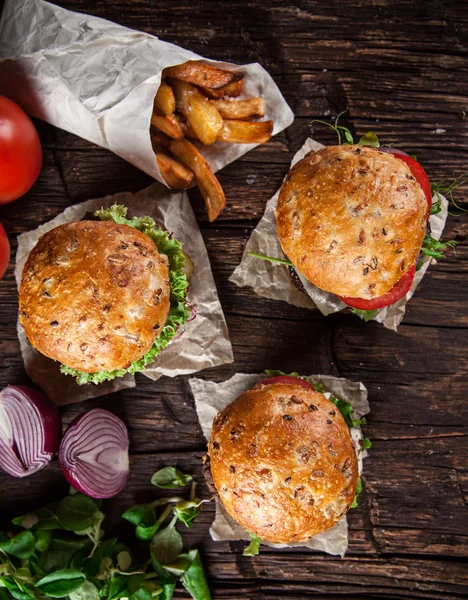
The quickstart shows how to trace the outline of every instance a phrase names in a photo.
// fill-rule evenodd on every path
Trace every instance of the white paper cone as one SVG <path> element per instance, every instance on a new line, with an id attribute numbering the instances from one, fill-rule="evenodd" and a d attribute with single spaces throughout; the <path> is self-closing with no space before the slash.
<path id="1" fill-rule="evenodd" d="M 162 69 L 192 60 L 203 60 L 208 63 L 245 74 L 244 96 L 263 96 L 265 103 L 265 118 L 274 120 L 274 135 L 291 125 L 293 114 L 270 75 L 257 63 L 242 66 L 211 60 L 142 32 L 130 29 L 96 17 L 66 10 L 42 0 L 6 0 L 0 25 L 0 92 L 18 102 L 30 114 L 112 151 L 153 177 L 165 184 L 159 172 L 150 140 L 150 123 L 154 97 L 160 84 Z M 257 145 L 215 143 L 212 147 L 198 146 L 213 170 L 217 171 L 244 154 Z"/>

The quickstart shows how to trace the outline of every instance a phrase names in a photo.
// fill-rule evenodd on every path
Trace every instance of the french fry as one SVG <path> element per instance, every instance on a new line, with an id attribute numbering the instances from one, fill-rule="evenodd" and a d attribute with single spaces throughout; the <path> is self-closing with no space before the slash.
<path id="1" fill-rule="evenodd" d="M 223 120 L 216 108 L 197 88 L 189 83 L 182 81 L 171 79 L 170 83 L 174 91 L 177 109 L 184 115 L 191 126 L 197 137 L 203 144 L 209 145 L 215 142 L 218 134 L 223 126 Z"/>
<path id="2" fill-rule="evenodd" d="M 207 210 L 210 223 L 216 219 L 225 207 L 225 198 L 223 190 L 219 182 L 211 170 L 207 162 L 200 153 L 195 146 L 185 139 L 179 140 L 171 140 L 169 148 L 172 154 L 178 158 L 182 163 L 194 173 L 199 188 L 201 193 L 204 198 Z"/>
<path id="3" fill-rule="evenodd" d="M 170 138 L 160 131 L 151 130 L 151 139 L 154 151 L 160 151 L 161 148 L 169 148 Z"/>
<path id="4" fill-rule="evenodd" d="M 271 137 L 273 126 L 273 121 L 248 122 L 237 120 L 225 120 L 222 128 L 217 137 L 217 141 L 233 143 L 266 143 Z"/>
<path id="5" fill-rule="evenodd" d="M 210 89 L 217 89 L 222 88 L 243 78 L 242 73 L 224 70 L 217 68 L 199 61 L 190 61 L 177 66 L 166 68 L 164 72 L 165 76 L 180 80 L 199 86 Z"/>
<path id="6" fill-rule="evenodd" d="M 177 116 L 173 114 L 169 115 L 161 115 L 158 111 L 154 111 L 151 118 L 151 124 L 158 129 L 172 138 L 177 139 L 181 139 L 184 135 L 184 131 L 181 123 Z"/>
<path id="7" fill-rule="evenodd" d="M 194 177 L 193 173 L 180 163 L 161 152 L 156 152 L 156 157 L 159 170 L 164 180 L 171 188 L 180 189 L 185 189 L 192 184 Z"/>
<path id="8" fill-rule="evenodd" d="M 236 100 L 230 99 L 226 100 L 222 99 L 216 100 L 211 100 L 211 102 L 217 109 L 223 119 L 241 119 L 239 120 L 247 119 L 251 117 L 264 117 L 264 102 L 262 98 L 255 97 L 244 100 Z"/>
<path id="9" fill-rule="evenodd" d="M 221 99 L 225 97 L 238 97 L 242 93 L 244 81 L 243 77 L 237 81 L 222 88 L 218 89 L 212 89 L 206 88 L 202 86 L 201 88 L 204 94 L 211 98 L 216 99 Z"/>
<path id="10" fill-rule="evenodd" d="M 154 107 L 158 109 L 162 113 L 165 115 L 170 115 L 174 112 L 175 108 L 175 99 L 173 91 L 171 87 L 166 83 L 162 81 L 154 99 Z"/>

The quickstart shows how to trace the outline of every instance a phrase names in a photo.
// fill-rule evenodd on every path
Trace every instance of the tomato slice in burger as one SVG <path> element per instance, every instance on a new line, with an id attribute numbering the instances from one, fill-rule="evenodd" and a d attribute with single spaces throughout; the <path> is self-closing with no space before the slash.
<path id="1" fill-rule="evenodd" d="M 305 380 L 298 377 L 288 376 L 279 376 L 268 379 L 261 382 L 263 385 L 276 384 L 290 384 L 299 386 L 308 389 L 314 389 L 312 385 Z"/>
<path id="2" fill-rule="evenodd" d="M 430 181 L 423 167 L 414 159 L 403 151 L 391 148 L 379 148 L 382 150 L 390 153 L 407 164 L 416 180 L 419 184 L 425 194 L 428 205 L 428 215 L 429 217 L 432 206 L 432 197 Z"/>
<path id="3" fill-rule="evenodd" d="M 339 297 L 343 302 L 349 306 L 361 310 L 374 310 L 386 307 L 395 303 L 405 296 L 410 289 L 416 272 L 416 268 L 414 265 L 410 270 L 405 273 L 389 292 L 378 297 L 369 300 L 365 299 L 348 297 Z"/>

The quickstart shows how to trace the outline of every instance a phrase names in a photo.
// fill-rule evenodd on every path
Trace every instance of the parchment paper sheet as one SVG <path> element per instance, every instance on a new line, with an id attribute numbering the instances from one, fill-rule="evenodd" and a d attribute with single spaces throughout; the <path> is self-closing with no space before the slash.
<path id="1" fill-rule="evenodd" d="M 319 289 L 298 273 L 308 295 L 304 294 L 295 287 L 291 280 L 287 267 L 271 263 L 267 261 L 248 256 L 247 252 L 255 252 L 278 258 L 287 258 L 283 252 L 277 235 L 275 214 L 279 191 L 267 202 L 265 213 L 248 241 L 241 262 L 230 277 L 230 281 L 241 287 L 250 285 L 258 295 L 273 299 L 285 300 L 292 305 L 309 308 L 317 308 L 325 315 L 343 310 L 346 306 L 337 296 Z M 406 306 L 424 275 L 432 259 L 425 256 L 423 265 L 416 274 L 411 289 L 400 301 L 389 307 L 379 310 L 374 319 L 390 329 L 396 331 L 405 314 Z M 431 234 L 435 239 L 440 239 L 447 219 L 448 201 L 442 197 L 442 211 L 430 217 Z M 323 145 L 309 138 L 294 157 L 291 166 L 295 164 L 309 152 L 321 149 Z"/>
<path id="2" fill-rule="evenodd" d="M 51 221 L 18 237 L 18 249 L 16 258 L 15 277 L 18 286 L 27 256 L 42 234 L 59 225 L 82 219 L 84 214 L 116 203 L 128 206 L 128 216 L 150 216 L 182 242 L 194 265 L 187 298 L 197 310 L 196 318 L 184 326 L 185 333 L 170 343 L 150 366 L 142 373 L 154 381 L 163 375 L 172 377 L 196 372 L 206 368 L 232 362 L 234 357 L 223 312 L 220 304 L 204 242 L 186 194 L 170 192 L 158 182 L 136 194 L 123 193 L 92 200 L 68 208 Z M 36 351 L 29 343 L 18 320 L 18 335 L 26 371 L 32 380 L 38 385 L 58 404 L 62 405 L 100 396 L 125 388 L 135 386 L 134 376 L 130 375 L 97 385 L 89 384 L 81 386 L 77 385 L 74 378 L 60 373 L 59 364 Z"/>
<path id="3" fill-rule="evenodd" d="M 220 383 L 194 378 L 189 379 L 190 386 L 194 396 L 197 413 L 204 436 L 208 440 L 211 434 L 212 423 L 216 415 L 241 394 L 266 378 L 265 374 L 246 374 L 238 373 L 228 380 Z M 322 375 L 310 375 L 311 382 L 322 384 L 327 392 L 332 392 L 336 397 L 349 401 L 354 407 L 353 419 L 359 419 L 370 411 L 367 397 L 367 390 L 361 382 L 353 382 L 345 379 Z M 331 554 L 344 556 L 348 545 L 348 533 L 347 518 L 342 518 L 338 524 L 321 534 L 312 537 L 307 543 L 301 542 L 284 545 L 266 543 L 266 545 L 279 548 L 300 546 L 318 550 Z M 211 536 L 216 541 L 237 540 L 241 539 L 250 540 L 249 534 L 228 515 L 220 501 L 216 498 L 216 514 L 215 519 L 210 529 Z M 367 451 L 361 449 L 359 443 L 362 436 L 360 428 L 351 428 L 351 434 L 357 449 L 360 474 L 362 470 L 362 460 L 367 455 Z"/>
<path id="4" fill-rule="evenodd" d="M 265 119 L 274 119 L 274 135 L 291 125 L 293 114 L 270 75 L 258 63 L 242 66 L 211 60 L 142 32 L 130 29 L 96 17 L 70 11 L 41 0 L 7 0 L 0 25 L 0 71 L 0 92 L 21 104 L 28 113 L 110 150 L 163 183 L 156 162 L 150 139 L 150 123 L 154 97 L 160 84 L 162 69 L 191 60 L 200 60 L 224 68 L 245 73 L 244 96 L 263 96 L 265 103 Z M 215 143 L 212 147 L 199 147 L 214 171 L 218 171 L 257 145 Z"/>

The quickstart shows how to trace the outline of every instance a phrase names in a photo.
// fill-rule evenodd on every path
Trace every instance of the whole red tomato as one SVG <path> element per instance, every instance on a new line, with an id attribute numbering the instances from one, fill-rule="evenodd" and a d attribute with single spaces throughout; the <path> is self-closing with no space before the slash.
<path id="1" fill-rule="evenodd" d="M 42 164 L 42 150 L 38 134 L 31 120 L 19 106 L 5 96 L 0 96 L 0 205 L 16 200 L 25 194 L 35 182 L 40 172 Z"/>
<path id="2" fill-rule="evenodd" d="M 7 235 L 2 225 L 0 223 L 0 279 L 2 278 L 5 272 L 9 262 L 10 254 L 10 246 Z"/>

